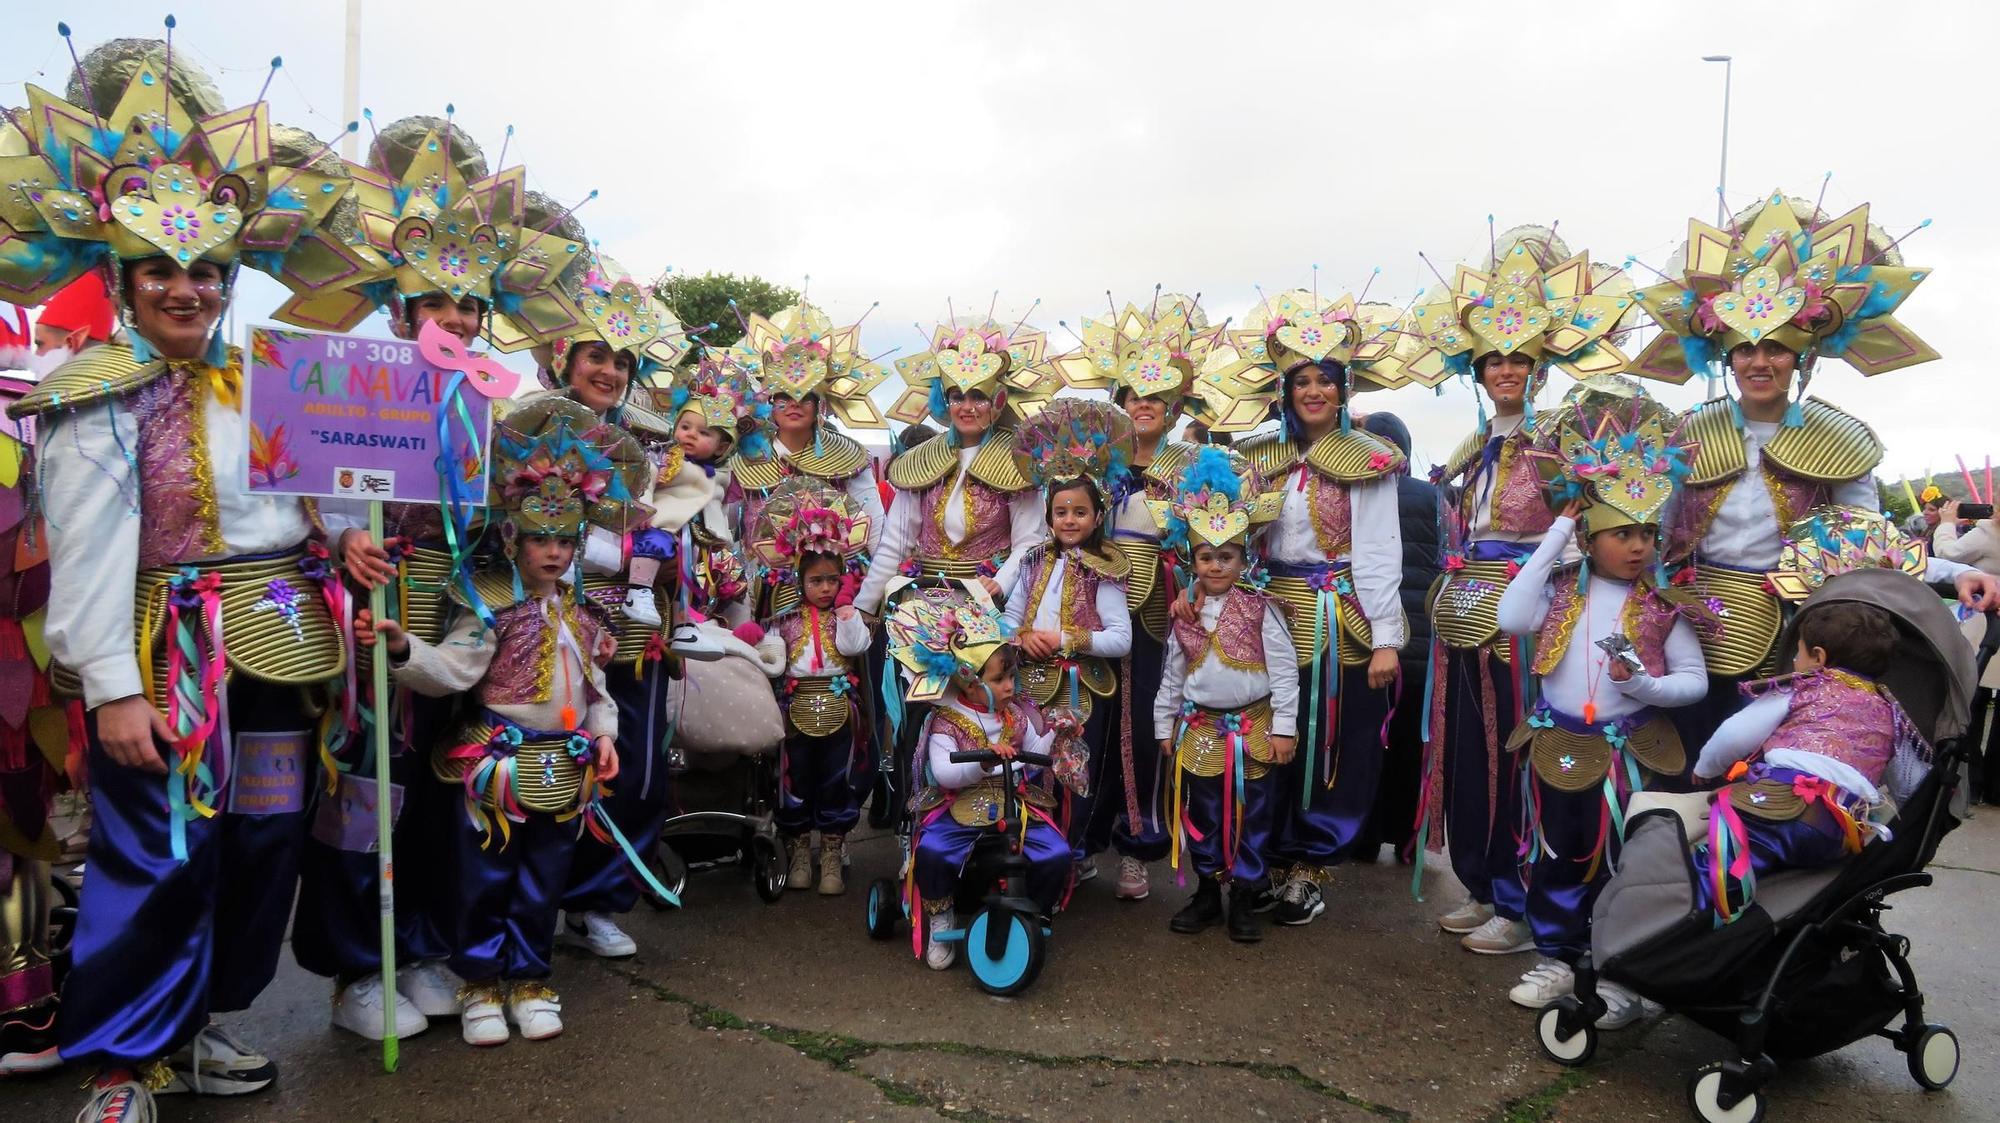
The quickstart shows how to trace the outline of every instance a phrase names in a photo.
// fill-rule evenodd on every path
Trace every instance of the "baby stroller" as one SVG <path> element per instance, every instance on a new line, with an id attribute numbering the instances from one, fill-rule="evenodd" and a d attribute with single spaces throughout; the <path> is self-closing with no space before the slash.
<path id="1" fill-rule="evenodd" d="M 1755 1123 L 1765 1112 L 1762 1090 L 1779 1062 L 1829 1053 L 1870 1035 L 1885 1037 L 1906 1055 L 1911 1077 L 1928 1090 L 1950 1085 L 1959 1067 L 1959 1045 L 1950 1028 L 1925 1022 L 1923 996 L 1908 958 L 1909 940 L 1883 928 L 1888 896 L 1933 883 L 1925 869 L 1944 834 L 1957 827 L 1965 805 L 1955 802 L 1976 674 L 1973 657 L 1954 617 L 1931 588 L 1898 571 L 1865 568 L 1831 578 L 1802 604 L 1798 616 L 1841 601 L 1873 604 L 1893 616 L 1900 634 L 1895 662 L 1883 681 L 1936 750 L 1932 770 L 1891 822 L 1891 838 L 1872 842 L 1847 862 L 1818 869 L 1786 870 L 1758 881 L 1754 900 L 1724 927 L 1698 901 L 1683 821 L 1668 810 L 1646 811 L 1630 820 L 1618 872 L 1595 903 L 1590 952 L 1576 966 L 1576 992 L 1537 1014 L 1536 1033 L 1542 1052 L 1565 1067 L 1587 1064 L 1596 1049 L 1596 1019 L 1607 1008 L 1596 990 L 1599 978 L 1614 981 L 1735 1042 L 1732 1054 L 1695 1071 L 1688 1080 L 1688 1100 L 1695 1117 L 1713 1123 Z M 1787 666 L 1799 634 L 1796 616 L 1779 641 Z M 1998 637 L 1991 627 L 1977 657 L 1983 666 Z"/>

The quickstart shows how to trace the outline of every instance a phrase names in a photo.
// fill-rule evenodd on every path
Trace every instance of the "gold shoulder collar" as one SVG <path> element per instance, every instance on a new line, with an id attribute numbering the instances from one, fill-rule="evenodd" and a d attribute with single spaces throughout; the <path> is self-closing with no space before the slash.
<path id="1" fill-rule="evenodd" d="M 1802 402 L 1803 427 L 1782 429 L 1763 449 L 1763 455 L 1788 473 L 1814 481 L 1845 482 L 1873 472 L 1885 452 L 1880 439 L 1866 423 L 1817 398 L 1807 398 Z"/>
<path id="2" fill-rule="evenodd" d="M 785 467 L 776 459 L 771 457 L 747 458 L 738 454 L 731 462 L 732 479 L 746 490 L 763 492 L 776 488 L 786 477 Z"/>
<path id="3" fill-rule="evenodd" d="M 1488 438 L 1488 426 L 1482 425 L 1473 430 L 1450 455 L 1445 463 L 1444 478 L 1447 482 L 1457 480 L 1467 473 L 1480 458 Z"/>
<path id="4" fill-rule="evenodd" d="M 122 343 L 106 343 L 86 349 L 40 381 L 36 388 L 9 406 L 7 412 L 10 417 L 20 419 L 82 408 L 136 390 L 172 369 L 165 360 L 157 360 L 143 364 L 136 361 L 130 348 Z M 232 348 L 232 361 L 240 363 L 240 355 Z"/>
<path id="5" fill-rule="evenodd" d="M 1014 430 L 996 428 L 986 435 L 968 468 L 968 475 L 1002 492 L 1022 491 L 1030 487 L 1030 482 L 1020 470 L 1015 454 L 1017 446 Z"/>
<path id="6" fill-rule="evenodd" d="M 1276 432 L 1253 438 L 1233 447 L 1255 465 L 1261 478 L 1267 483 L 1289 471 L 1299 460 L 1299 447 L 1280 432 Z"/>
<path id="7" fill-rule="evenodd" d="M 1729 399 L 1719 398 L 1702 403 L 1689 412 L 1684 422 L 1683 438 L 1697 445 L 1686 483 L 1699 486 L 1713 485 L 1734 478 L 1748 467 L 1743 434 L 1737 425 L 1735 412 Z"/>
<path id="8" fill-rule="evenodd" d="M 1144 471 L 1145 477 L 1172 488 L 1176 486 L 1198 447 L 1190 443 L 1170 441 L 1164 444 L 1157 452 L 1153 461 Z"/>
<path id="9" fill-rule="evenodd" d="M 854 476 L 868 465 L 869 457 L 864 447 L 854 439 L 830 429 L 822 429 L 814 445 L 799 453 L 784 455 L 784 459 L 800 473 L 832 482 L 842 482 Z"/>
<path id="10" fill-rule="evenodd" d="M 1306 461 L 1315 470 L 1340 483 L 1356 483 L 1393 476 L 1404 467 L 1405 458 L 1394 445 L 1362 430 L 1343 431 L 1335 430 L 1318 439 L 1306 452 Z"/>
<path id="11" fill-rule="evenodd" d="M 1131 573 L 1131 567 L 1129 561 L 1121 551 L 1106 546 L 1098 551 L 1085 550 L 1081 552 L 1081 557 L 1086 567 L 1101 577 L 1121 584 L 1129 580 Z"/>
<path id="12" fill-rule="evenodd" d="M 897 456 L 891 461 L 887 473 L 890 483 L 899 490 L 909 492 L 919 491 L 940 481 L 955 468 L 957 461 L 957 448 L 952 442 L 949 434 L 940 434 Z"/>
<path id="13" fill-rule="evenodd" d="M 488 570 L 474 574 L 472 580 L 474 590 L 489 612 L 498 613 L 518 603 L 512 574 L 501 570 Z M 453 602 L 469 611 L 473 607 L 466 599 L 463 591 L 456 583 L 447 584 L 447 591 Z"/>

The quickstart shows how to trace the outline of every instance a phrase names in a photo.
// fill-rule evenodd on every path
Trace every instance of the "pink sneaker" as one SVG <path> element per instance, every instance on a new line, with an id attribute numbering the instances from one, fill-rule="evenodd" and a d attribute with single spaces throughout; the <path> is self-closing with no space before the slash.
<path id="1" fill-rule="evenodd" d="M 1147 870 L 1144 863 L 1133 857 L 1121 857 L 1119 864 L 1119 869 L 1116 887 L 1116 898 L 1124 900 L 1142 900 L 1149 896 L 1150 888 Z"/>

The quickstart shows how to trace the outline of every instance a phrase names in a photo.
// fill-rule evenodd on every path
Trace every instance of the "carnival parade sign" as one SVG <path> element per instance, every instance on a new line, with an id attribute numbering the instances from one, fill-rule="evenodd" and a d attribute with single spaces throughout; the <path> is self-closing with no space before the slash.
<path id="1" fill-rule="evenodd" d="M 255 492 L 393 502 L 483 504 L 487 491 L 487 444 L 491 423 L 491 401 L 476 375 L 441 366 L 429 356 L 433 349 L 414 341 L 376 339 L 260 326 L 251 329 L 246 404 L 250 438 L 248 490 Z"/>

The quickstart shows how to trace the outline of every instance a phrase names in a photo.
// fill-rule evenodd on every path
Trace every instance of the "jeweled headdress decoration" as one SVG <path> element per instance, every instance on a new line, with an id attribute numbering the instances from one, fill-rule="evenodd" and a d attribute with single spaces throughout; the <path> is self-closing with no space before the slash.
<path id="1" fill-rule="evenodd" d="M 977 677 L 993 653 L 1010 641 L 1010 630 L 1001 614 L 961 593 L 933 594 L 906 598 L 887 621 L 888 651 L 908 670 L 910 681 L 904 697 L 911 702 L 936 701 L 958 673 Z"/>
<path id="2" fill-rule="evenodd" d="M 1196 545 L 1220 546 L 1236 544 L 1247 548 L 1252 529 L 1277 518 L 1283 493 L 1258 494 L 1245 481 L 1245 467 L 1220 447 L 1202 446 L 1176 483 L 1174 495 L 1170 500 L 1147 499 L 1147 504 L 1162 532 L 1162 547 L 1177 554 L 1184 564 L 1191 564 Z"/>
<path id="3" fill-rule="evenodd" d="M 804 302 L 767 317 L 753 314 L 744 317 L 744 336 L 729 348 L 726 355 L 758 385 L 766 399 L 782 395 L 799 401 L 812 396 L 822 400 L 821 419 L 832 413 L 847 428 L 888 429 L 886 421 L 869 394 L 887 378 L 888 369 L 864 356 L 859 347 L 859 323 L 837 328 L 823 310 Z"/>
<path id="4" fill-rule="evenodd" d="M 1890 568 L 1921 577 L 1927 564 L 1927 548 L 1921 539 L 1909 539 L 1882 513 L 1849 506 L 1831 505 L 1818 508 L 1783 532 L 1779 567 L 1766 575 L 1778 595 L 1791 602 L 1802 601 L 1832 577 L 1855 569 Z"/>
<path id="5" fill-rule="evenodd" d="M 1027 324 L 1027 314 L 1010 329 L 988 316 L 938 325 L 931 334 L 930 350 L 895 360 L 895 367 L 907 387 L 887 416 L 906 423 L 945 420 L 946 396 L 950 390 L 996 396 L 1004 389 L 1006 413 L 1016 422 L 1034 416 L 1063 386 L 1062 376 L 1050 353 L 1046 333 Z"/>
<path id="6" fill-rule="evenodd" d="M 586 407 L 562 397 L 547 394 L 523 404 L 494 424 L 493 443 L 494 470 L 492 505 L 507 510 L 516 535 L 581 536 L 586 521 L 620 533 L 644 524 L 650 512 L 640 498 L 648 493 L 654 471 L 639 442 L 619 428 L 604 421 Z"/>
<path id="7" fill-rule="evenodd" d="M 1128 476 L 1135 447 L 1130 417 L 1107 401 L 1064 397 L 1055 400 L 1020 427 L 1016 444 L 1016 456 L 1021 472 L 1037 487 L 1048 489 L 1058 482 L 1087 478 L 1094 482 L 1103 495 Z"/>
<path id="8" fill-rule="evenodd" d="M 794 570 L 803 556 L 812 553 L 829 554 L 853 563 L 866 551 L 869 519 L 844 492 L 815 477 L 799 475 L 785 479 L 773 492 L 760 512 L 749 546 L 760 562 L 774 570 Z"/>

